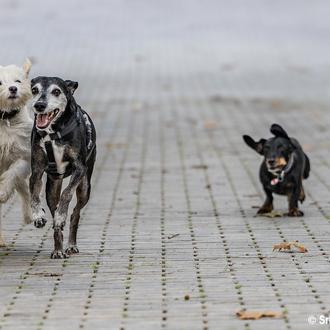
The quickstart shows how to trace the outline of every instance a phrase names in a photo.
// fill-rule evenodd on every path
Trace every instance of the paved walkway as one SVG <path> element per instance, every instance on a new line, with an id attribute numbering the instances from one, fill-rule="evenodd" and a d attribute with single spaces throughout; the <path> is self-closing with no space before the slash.
<path id="1" fill-rule="evenodd" d="M 329 88 L 330 84 L 329 8 L 325 2 L 250 1 L 234 1 L 230 4 L 218 1 L 164 1 L 157 4 L 152 1 L 101 1 L 90 4 L 80 1 L 61 1 L 49 2 L 22 1 L 2 1 L 0 16 L 2 52 L 1 63 L 22 62 L 26 55 L 31 56 L 35 64 L 32 75 L 46 74 L 79 80 L 77 100 L 93 116 L 98 132 L 98 156 L 91 199 L 83 212 L 78 235 L 80 254 L 65 260 L 49 260 L 52 244 L 51 224 L 42 229 L 22 225 L 17 196 L 4 207 L 4 231 L 9 247 L 0 251 L 0 329 L 126 329 L 311 329 L 306 318 L 330 313 L 329 261 L 330 239 L 330 139 Z M 305 218 L 255 218 L 256 206 L 261 204 L 263 196 L 258 179 L 259 157 L 243 144 L 241 134 L 251 134 L 257 138 L 269 136 L 268 127 L 274 122 L 280 123 L 303 144 L 312 161 L 312 175 L 305 184 L 307 199 L 303 207 Z M 284 313 L 284 318 L 241 321 L 234 314 L 242 308 L 250 310 L 272 310 Z M 272 252 L 272 245 L 284 241 L 298 240 L 308 248 L 307 254 Z M 286 211 L 286 199 L 277 197 L 275 201 L 277 210 Z"/>

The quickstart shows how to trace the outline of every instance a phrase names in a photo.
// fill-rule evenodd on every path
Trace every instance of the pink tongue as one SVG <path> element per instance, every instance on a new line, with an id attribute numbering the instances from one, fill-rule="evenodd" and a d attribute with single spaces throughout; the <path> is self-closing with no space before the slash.
<path id="1" fill-rule="evenodd" d="M 38 127 L 43 127 L 47 126 L 49 122 L 48 115 L 46 114 L 41 114 L 37 115 L 37 118 L 36 123 Z"/>

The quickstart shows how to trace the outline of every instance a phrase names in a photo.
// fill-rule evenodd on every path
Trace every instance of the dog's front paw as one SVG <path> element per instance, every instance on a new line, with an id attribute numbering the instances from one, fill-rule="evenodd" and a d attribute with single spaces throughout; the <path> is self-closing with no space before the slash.
<path id="1" fill-rule="evenodd" d="M 46 218 L 45 217 L 45 212 L 43 208 L 41 213 L 40 211 L 38 214 L 34 214 L 33 217 L 34 225 L 36 228 L 40 228 L 44 227 L 47 222 Z"/>
<path id="2" fill-rule="evenodd" d="M 40 228 L 44 227 L 47 222 L 47 220 L 43 217 L 39 218 L 34 220 L 34 225 L 36 228 Z"/>
<path id="3" fill-rule="evenodd" d="M 261 207 L 257 212 L 257 214 L 264 214 L 269 213 L 273 211 L 273 205 L 266 205 L 265 207 L 265 205 Z"/>
<path id="4" fill-rule="evenodd" d="M 51 253 L 51 257 L 49 258 L 54 259 L 63 259 L 68 258 L 68 255 L 64 252 L 61 250 L 55 250 Z"/>
<path id="5" fill-rule="evenodd" d="M 7 202 L 11 195 L 11 193 L 5 190 L 0 190 L 0 203 L 3 203 Z"/>
<path id="6" fill-rule="evenodd" d="M 297 208 L 293 208 L 292 210 L 291 208 L 287 214 L 289 217 L 300 217 L 304 216 L 304 213 L 300 210 Z"/>
<path id="7" fill-rule="evenodd" d="M 77 246 L 75 245 L 70 245 L 70 247 L 69 245 L 65 251 L 66 254 L 71 255 L 71 254 L 75 254 L 79 253 L 79 250 Z"/>

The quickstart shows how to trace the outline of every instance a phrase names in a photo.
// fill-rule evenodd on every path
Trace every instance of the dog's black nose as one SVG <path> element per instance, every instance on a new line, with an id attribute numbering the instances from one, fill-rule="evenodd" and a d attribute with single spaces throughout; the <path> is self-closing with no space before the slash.
<path id="1" fill-rule="evenodd" d="M 275 165 L 275 159 L 268 159 L 267 162 L 269 166 L 271 166 Z"/>
<path id="2" fill-rule="evenodd" d="M 47 104 L 44 102 L 37 102 L 34 104 L 34 108 L 37 110 L 35 111 L 42 112 L 46 109 Z"/>
<path id="3" fill-rule="evenodd" d="M 17 92 L 17 87 L 15 86 L 10 86 L 9 89 L 10 92 L 14 94 L 15 93 Z"/>

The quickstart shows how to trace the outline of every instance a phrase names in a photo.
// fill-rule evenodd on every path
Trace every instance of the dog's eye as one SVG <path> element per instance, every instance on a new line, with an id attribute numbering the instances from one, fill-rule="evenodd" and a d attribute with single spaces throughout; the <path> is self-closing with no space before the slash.
<path id="1" fill-rule="evenodd" d="M 2 83 L 0 80 L 0 85 L 1 87 Z"/>
<path id="2" fill-rule="evenodd" d="M 35 95 L 39 93 L 39 92 L 38 88 L 34 87 L 33 89 L 32 87 L 32 94 Z"/>
<path id="3" fill-rule="evenodd" d="M 54 89 L 52 92 L 53 95 L 58 96 L 62 93 L 61 92 L 59 89 Z"/>
<path id="4" fill-rule="evenodd" d="M 19 80 L 14 81 L 17 83 L 21 83 L 21 81 Z"/>

